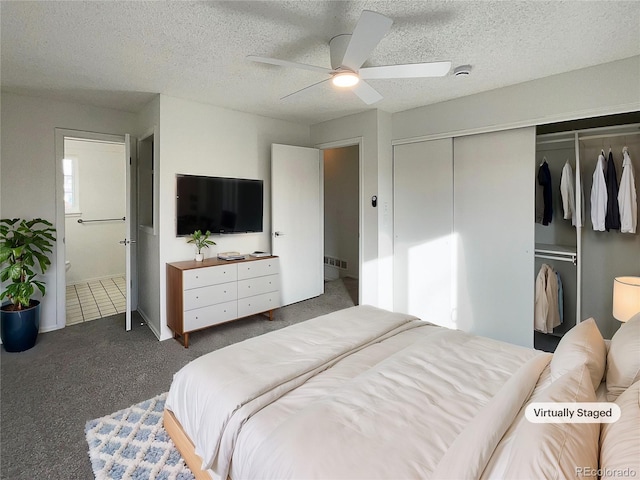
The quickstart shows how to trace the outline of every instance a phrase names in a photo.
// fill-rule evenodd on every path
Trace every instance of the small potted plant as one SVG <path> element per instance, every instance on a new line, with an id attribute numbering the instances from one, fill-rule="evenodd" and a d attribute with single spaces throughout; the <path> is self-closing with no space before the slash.
<path id="1" fill-rule="evenodd" d="M 50 222 L 37 218 L 29 221 L 17 219 L 0 219 L 0 282 L 8 282 L 0 294 L 0 301 L 6 299 L 10 300 L 0 307 L 1 336 L 4 348 L 9 352 L 18 352 L 27 350 L 35 345 L 40 323 L 40 302 L 32 298 L 36 288 L 44 295 L 46 286 L 43 281 L 37 280 L 36 264 L 43 275 L 51 264 L 49 256 L 52 252 L 55 230 Z"/>
<path id="2" fill-rule="evenodd" d="M 196 261 L 203 261 L 205 255 L 202 253 L 202 249 L 207 248 L 211 245 L 217 245 L 214 241 L 208 239 L 211 234 L 211 232 L 207 230 L 204 234 L 200 230 L 196 230 L 191 236 L 187 242 L 195 244 L 197 251 L 195 258 Z"/>

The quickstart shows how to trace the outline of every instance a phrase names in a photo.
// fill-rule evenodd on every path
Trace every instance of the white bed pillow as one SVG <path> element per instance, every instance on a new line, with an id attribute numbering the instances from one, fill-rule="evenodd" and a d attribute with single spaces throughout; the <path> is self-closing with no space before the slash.
<path id="1" fill-rule="evenodd" d="M 551 374 L 554 380 L 585 363 L 589 370 L 592 384 L 596 389 L 600 384 L 605 372 L 607 356 L 606 345 L 594 319 L 590 318 L 575 326 L 562 337 L 555 351 L 550 364 Z"/>
<path id="2" fill-rule="evenodd" d="M 504 478 L 523 479 L 541 479 L 576 478 L 576 466 L 597 470 L 598 466 L 598 451 L 600 424 L 596 423 L 534 423 L 524 420 L 518 426 L 515 432 Z M 583 365 L 558 378 L 536 398 L 536 402 L 595 402 L 595 395 L 588 368 Z"/>
<path id="3" fill-rule="evenodd" d="M 615 403 L 619 405 L 621 410 L 621 418 L 616 422 L 602 425 L 600 440 L 600 467 L 602 471 L 602 479 L 616 478 L 616 470 L 627 470 L 631 472 L 640 472 L 640 381 L 635 383 L 619 396 Z"/>
<path id="4" fill-rule="evenodd" d="M 607 397 L 608 401 L 613 401 L 631 385 L 640 379 L 640 312 L 622 325 L 612 338 L 607 357 L 607 370 L 606 375 Z"/>

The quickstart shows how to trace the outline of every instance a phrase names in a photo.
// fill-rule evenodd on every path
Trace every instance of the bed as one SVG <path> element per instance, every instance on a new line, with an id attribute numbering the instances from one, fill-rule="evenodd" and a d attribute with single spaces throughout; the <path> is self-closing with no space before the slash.
<path id="1" fill-rule="evenodd" d="M 580 324 L 564 337 L 553 355 L 433 325 L 411 316 L 365 306 L 359 306 L 329 314 L 226 347 L 194 360 L 175 375 L 166 402 L 164 425 L 197 479 L 286 478 L 575 478 L 577 467 L 602 474 L 601 468 L 631 468 L 640 476 L 640 461 L 632 458 L 640 451 L 638 403 L 638 372 L 621 364 L 634 363 L 635 333 L 640 340 L 640 318 L 622 326 L 628 331 L 610 343 L 621 350 L 612 356 L 592 319 Z M 602 427 L 599 423 L 536 424 L 526 420 L 524 413 L 529 402 L 596 401 L 596 389 L 613 400 L 619 396 L 624 405 L 622 421 Z M 611 391 L 601 385 L 606 372 L 610 377 Z M 616 369 L 607 371 L 607 356 Z M 602 465 L 602 452 L 606 452 L 608 465 Z M 620 443 L 628 456 L 620 459 Z M 601 436 L 612 445 L 602 445 Z"/>

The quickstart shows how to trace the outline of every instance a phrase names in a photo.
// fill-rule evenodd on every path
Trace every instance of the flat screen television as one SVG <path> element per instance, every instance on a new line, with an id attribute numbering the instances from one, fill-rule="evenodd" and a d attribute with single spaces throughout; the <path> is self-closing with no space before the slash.
<path id="1" fill-rule="evenodd" d="M 177 236 L 186 236 L 192 234 L 195 230 L 208 231 L 217 234 L 224 234 L 258 232 L 263 232 L 263 180 L 187 175 L 177 174 Z"/>

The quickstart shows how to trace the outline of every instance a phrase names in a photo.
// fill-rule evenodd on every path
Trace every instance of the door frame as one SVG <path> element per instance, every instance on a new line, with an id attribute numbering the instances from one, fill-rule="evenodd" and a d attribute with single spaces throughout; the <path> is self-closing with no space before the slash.
<path id="1" fill-rule="evenodd" d="M 55 249 L 56 261 L 56 282 L 57 286 L 56 311 L 56 329 L 66 328 L 66 293 L 65 242 L 65 217 L 62 161 L 64 157 L 64 139 L 67 137 L 106 142 L 120 143 L 126 146 L 126 135 L 110 134 L 62 128 L 55 128 L 55 164 L 56 186 L 56 218 L 57 240 Z M 137 281 L 131 281 L 137 277 L 137 264 L 132 260 L 136 257 L 132 253 L 132 258 L 130 269 L 132 277 L 126 279 L 131 285 L 131 308 L 133 311 L 136 307 L 132 301 L 137 298 Z M 134 201 L 131 185 L 126 185 L 126 191 L 127 201 Z M 128 169 L 133 170 L 132 165 L 135 154 L 132 148 Z M 133 217 L 130 221 L 133 228 Z"/>
<path id="2" fill-rule="evenodd" d="M 359 191 L 358 220 L 358 304 L 361 304 L 363 279 L 362 275 L 363 259 L 363 208 L 365 204 L 365 199 L 363 198 L 364 190 L 363 159 L 363 137 L 361 136 L 315 145 L 321 152 L 321 192 L 324 192 L 324 150 L 354 146 L 358 145 L 358 187 Z M 324 193 L 322 196 L 323 227 L 322 231 L 324 237 Z"/>

